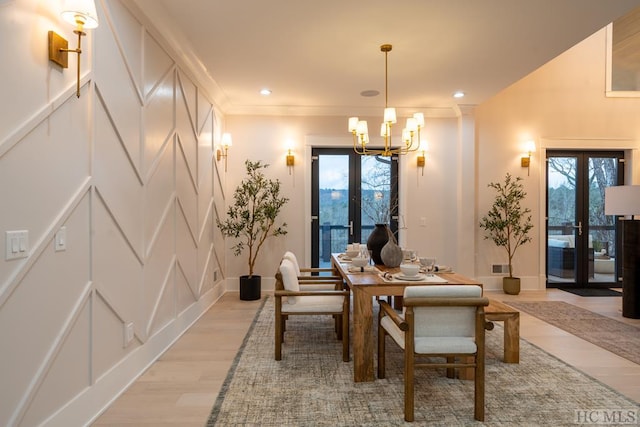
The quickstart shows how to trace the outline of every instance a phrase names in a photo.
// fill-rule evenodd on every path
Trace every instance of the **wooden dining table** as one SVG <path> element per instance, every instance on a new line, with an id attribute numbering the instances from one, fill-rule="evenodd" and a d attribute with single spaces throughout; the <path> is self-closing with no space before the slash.
<path id="1" fill-rule="evenodd" d="M 353 332 L 352 336 L 353 352 L 354 382 L 374 381 L 374 350 L 376 346 L 374 339 L 374 332 L 373 301 L 375 297 L 387 296 L 402 297 L 407 286 L 448 284 L 483 285 L 478 282 L 462 275 L 452 272 L 447 273 L 441 272 L 433 273 L 437 277 L 446 280 L 446 283 L 427 283 L 418 281 L 398 280 L 396 273 L 400 272 L 399 268 L 389 268 L 382 265 L 376 265 L 375 270 L 371 272 L 371 267 L 367 267 L 364 272 L 360 271 L 349 271 L 351 263 L 345 260 L 341 254 L 333 253 L 331 259 L 332 267 L 336 275 L 342 276 L 353 295 Z M 381 273 L 387 272 L 395 275 L 393 281 L 387 281 L 381 277 Z"/>

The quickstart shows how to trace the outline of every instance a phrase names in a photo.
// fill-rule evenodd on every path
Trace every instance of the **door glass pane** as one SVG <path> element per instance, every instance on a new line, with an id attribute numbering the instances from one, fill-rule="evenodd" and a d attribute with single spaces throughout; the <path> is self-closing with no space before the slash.
<path id="1" fill-rule="evenodd" d="M 550 157 L 548 163 L 548 193 L 547 197 L 548 209 L 547 271 L 549 283 L 576 283 L 576 263 L 577 259 L 576 244 L 577 231 L 576 224 L 576 193 L 577 157 Z"/>
<path id="2" fill-rule="evenodd" d="M 391 158 L 387 157 L 369 156 L 360 156 L 361 160 L 361 199 L 359 204 L 361 213 L 361 242 L 365 244 L 375 224 L 390 224 L 392 213 L 397 204 L 392 202 L 391 197 Z"/>
<path id="3" fill-rule="evenodd" d="M 589 157 L 589 201 L 588 205 L 589 213 L 588 217 L 589 243 L 588 247 L 589 265 L 589 282 L 615 282 L 615 264 L 616 254 L 614 216 L 607 216 L 604 212 L 604 200 L 605 188 L 616 185 L 617 181 L 617 158 L 606 157 L 608 158 Z"/>
<path id="4" fill-rule="evenodd" d="M 319 155 L 318 159 L 319 173 L 319 242 L 319 266 L 329 266 L 332 252 L 343 252 L 348 242 L 350 233 L 349 210 L 349 155 Z"/>

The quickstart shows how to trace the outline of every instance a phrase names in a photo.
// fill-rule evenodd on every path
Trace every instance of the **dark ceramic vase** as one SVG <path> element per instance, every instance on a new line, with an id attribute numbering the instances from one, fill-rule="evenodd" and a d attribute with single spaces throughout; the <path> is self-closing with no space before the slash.
<path id="1" fill-rule="evenodd" d="M 383 263 L 380 255 L 383 247 L 385 246 L 389 239 L 389 235 L 388 228 L 387 224 L 376 224 L 374 229 L 369 236 L 367 243 L 367 249 L 371 251 L 371 256 L 375 264 L 382 265 Z"/>

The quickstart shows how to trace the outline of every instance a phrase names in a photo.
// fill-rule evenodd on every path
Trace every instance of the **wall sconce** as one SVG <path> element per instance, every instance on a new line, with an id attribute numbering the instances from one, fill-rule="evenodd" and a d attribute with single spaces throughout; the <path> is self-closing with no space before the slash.
<path id="1" fill-rule="evenodd" d="M 232 145 L 232 139 L 230 134 L 228 133 L 224 133 L 222 137 L 221 146 L 221 148 L 218 148 L 216 157 L 218 161 L 222 158 L 224 158 L 225 162 L 225 173 L 227 170 L 227 164 L 228 150 Z"/>
<path id="2" fill-rule="evenodd" d="M 423 177 L 424 173 L 424 169 L 426 161 L 426 152 L 428 149 L 428 143 L 423 140 L 420 142 L 419 151 L 422 153 L 417 156 L 417 167 L 422 169 L 421 170 L 421 174 Z"/>
<path id="3" fill-rule="evenodd" d="M 530 174 L 530 169 L 531 153 L 536 151 L 536 149 L 534 141 L 530 140 L 525 143 L 525 148 L 528 154 L 527 157 L 522 157 L 521 160 L 521 167 L 526 167 L 528 170 L 528 177 Z"/>
<path id="4" fill-rule="evenodd" d="M 77 49 L 68 49 L 68 41 L 53 31 L 48 31 L 49 59 L 64 68 L 68 68 L 68 52 L 78 53 L 77 64 L 77 87 L 76 94 L 79 99 L 80 95 L 80 71 L 81 39 L 85 34 L 84 29 L 92 29 L 98 27 L 98 22 L 95 5 L 93 0 L 66 0 L 61 14 L 62 18 L 69 23 L 76 26 L 74 33 L 78 35 Z"/>
<path id="5" fill-rule="evenodd" d="M 294 166 L 295 162 L 295 157 L 292 151 L 294 149 L 295 145 L 294 141 L 292 140 L 287 140 L 285 146 L 287 150 L 286 159 L 286 167 L 287 165 L 289 171 L 289 175 L 291 175 L 293 166 Z"/>
<path id="6" fill-rule="evenodd" d="M 289 173 L 291 176 L 292 167 L 293 167 L 295 162 L 295 158 L 293 154 L 292 153 L 291 148 L 289 148 L 286 157 L 286 167 L 287 165 L 289 169 Z"/>

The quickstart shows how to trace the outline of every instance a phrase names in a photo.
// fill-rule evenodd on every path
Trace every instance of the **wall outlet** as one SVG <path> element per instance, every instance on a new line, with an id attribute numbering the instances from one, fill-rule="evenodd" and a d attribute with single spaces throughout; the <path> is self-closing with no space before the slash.
<path id="1" fill-rule="evenodd" d="M 509 268 L 508 264 L 492 264 L 492 266 L 491 271 L 493 275 L 508 275 L 509 273 Z"/>
<path id="2" fill-rule="evenodd" d="M 128 322 L 123 325 L 124 327 L 124 346 L 125 348 L 133 341 L 134 337 L 134 326 L 133 322 Z"/>

